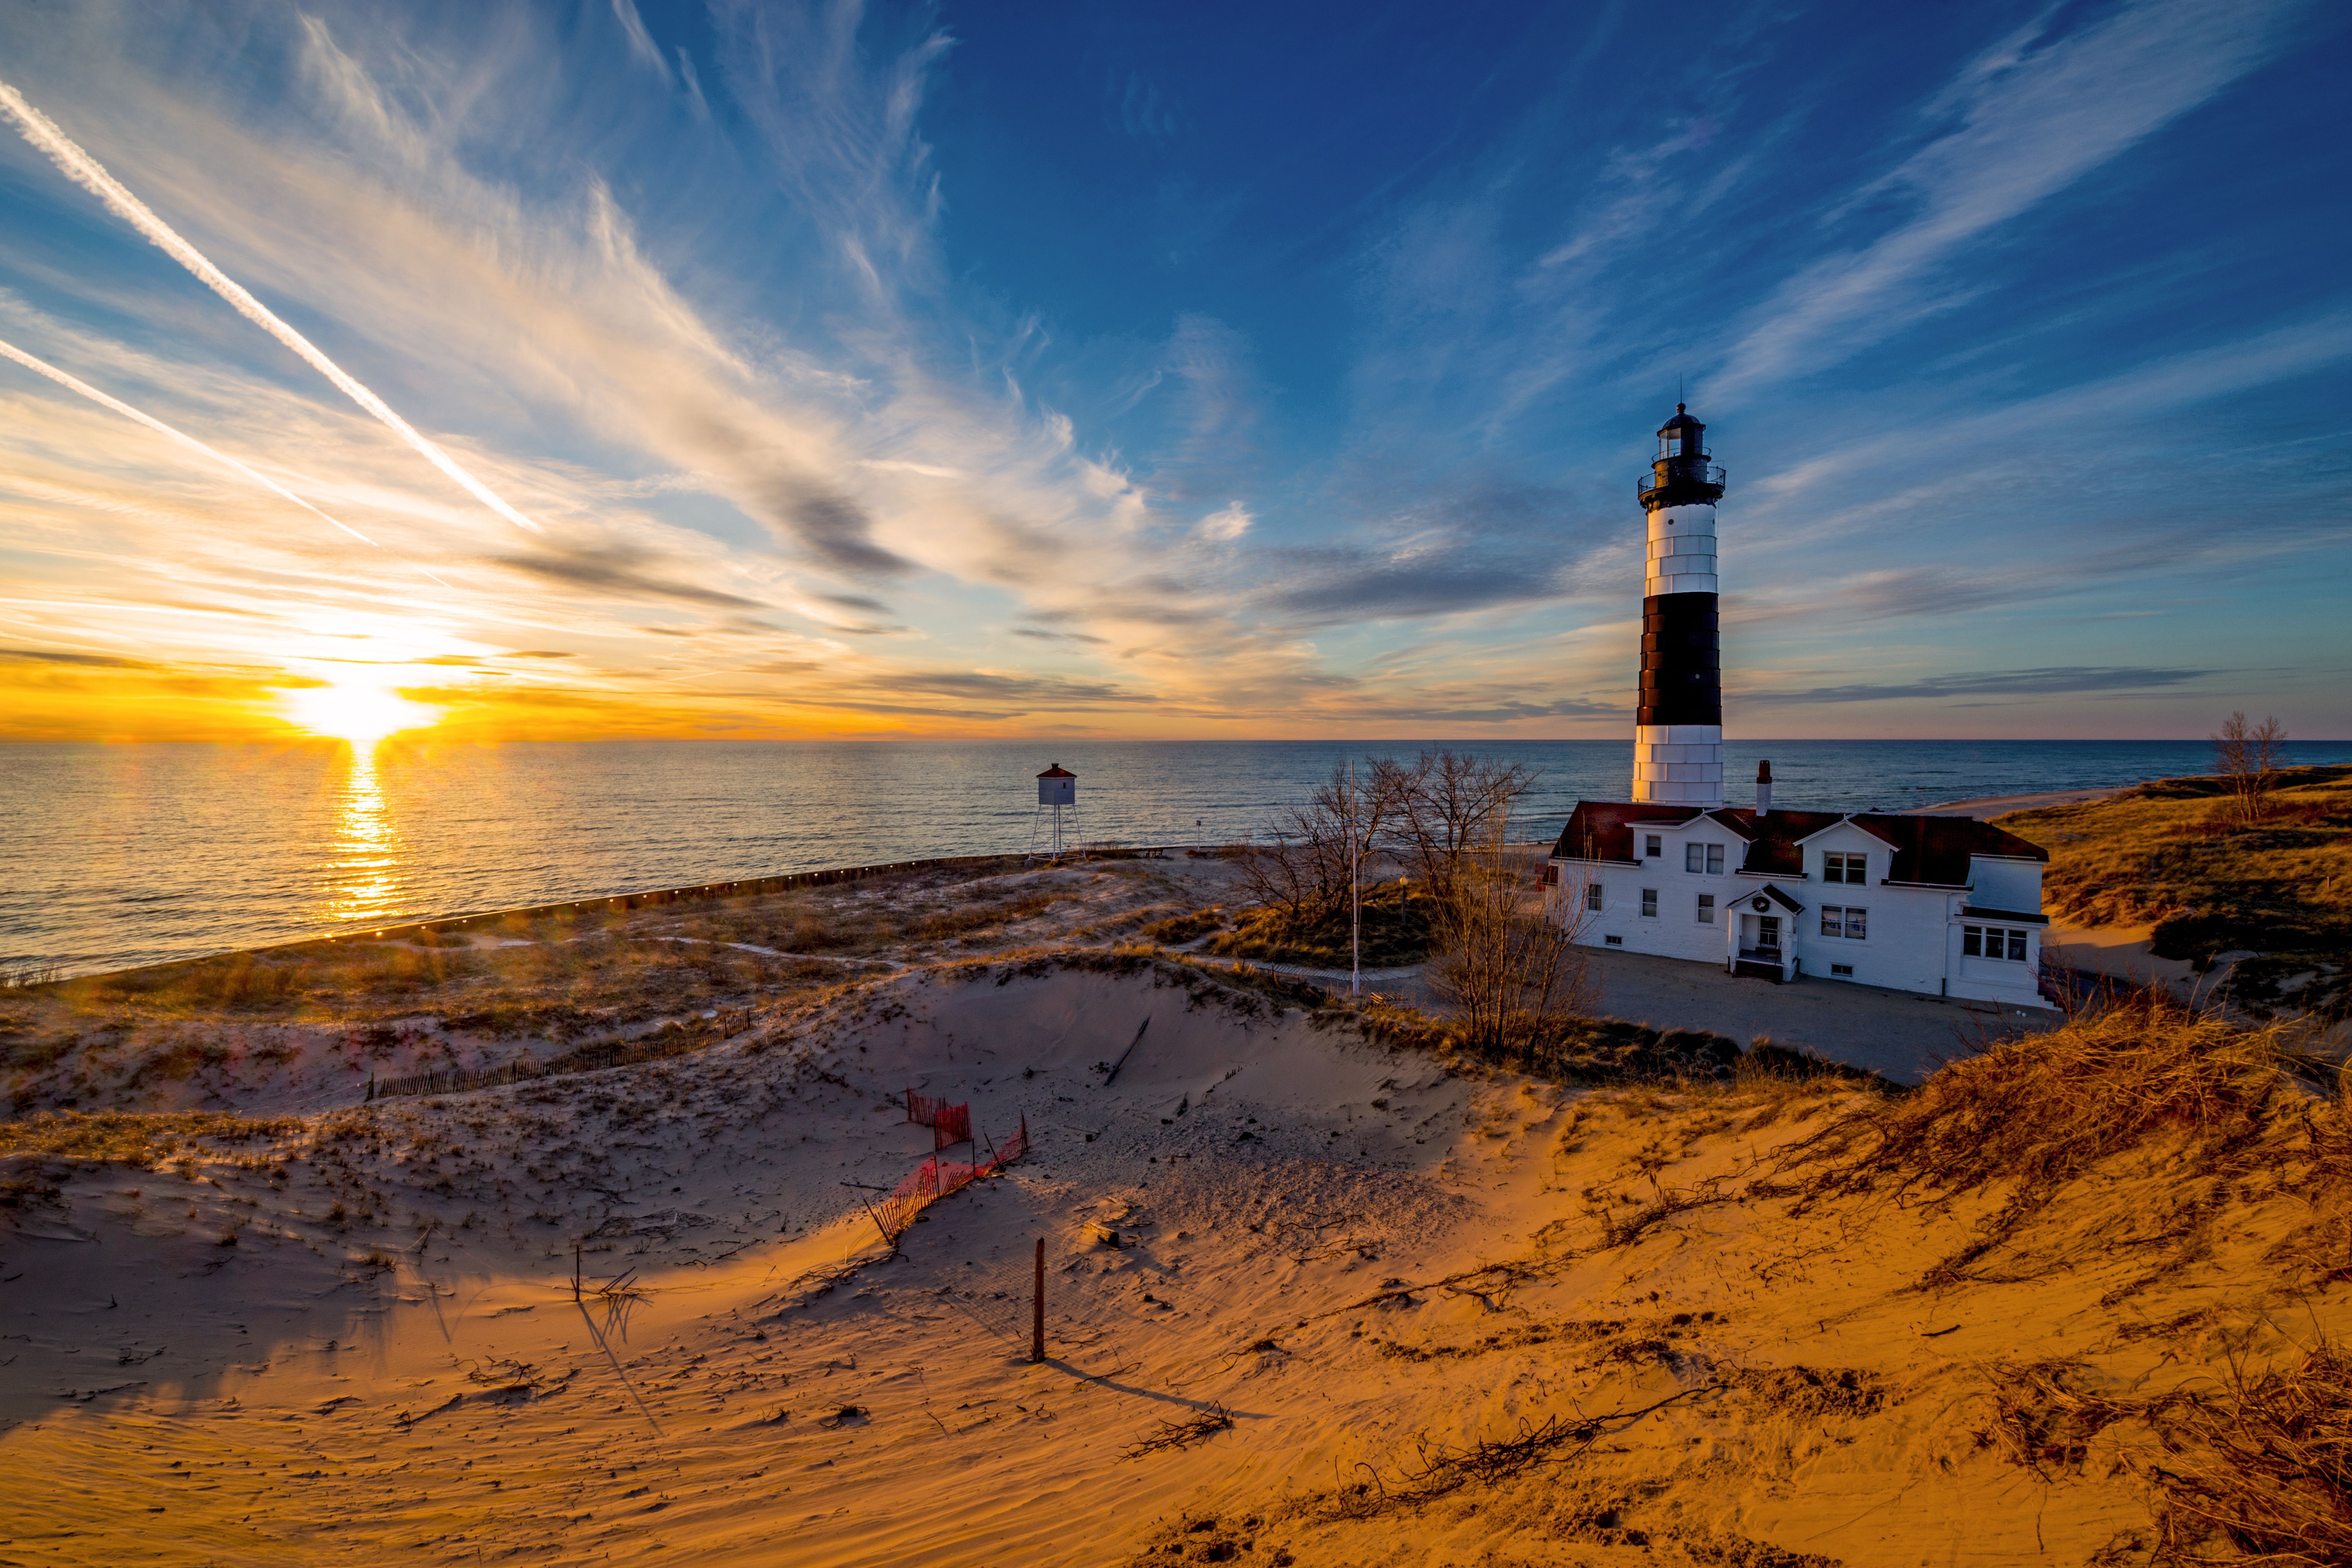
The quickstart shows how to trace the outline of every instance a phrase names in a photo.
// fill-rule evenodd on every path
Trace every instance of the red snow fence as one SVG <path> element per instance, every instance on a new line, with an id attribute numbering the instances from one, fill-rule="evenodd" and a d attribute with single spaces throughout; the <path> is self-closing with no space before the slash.
<path id="1" fill-rule="evenodd" d="M 906 1091 L 907 1118 L 909 1122 L 932 1127 L 935 1133 L 935 1150 L 973 1141 L 969 1102 L 950 1103 L 942 1099 L 921 1095 L 910 1089 Z"/>
<path id="2" fill-rule="evenodd" d="M 908 1175 L 873 1208 L 874 1217 L 887 1242 L 895 1247 L 899 1237 L 924 1208 L 982 1178 L 997 1173 L 1030 1152 L 1030 1141 L 1024 1116 L 1016 1133 L 985 1161 L 950 1161 L 933 1155 Z M 968 1117 L 968 1106 L 952 1107 Z"/>

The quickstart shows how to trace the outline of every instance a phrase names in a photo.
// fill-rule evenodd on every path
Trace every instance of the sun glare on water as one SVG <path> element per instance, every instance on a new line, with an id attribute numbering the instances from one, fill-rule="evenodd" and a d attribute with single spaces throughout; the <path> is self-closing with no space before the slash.
<path id="1" fill-rule="evenodd" d="M 369 747 L 395 731 L 429 726 L 441 718 L 438 710 L 407 700 L 382 687 L 355 683 L 338 683 L 300 689 L 289 694 L 289 717 L 303 729 L 320 736 L 344 740 L 356 748 Z"/>

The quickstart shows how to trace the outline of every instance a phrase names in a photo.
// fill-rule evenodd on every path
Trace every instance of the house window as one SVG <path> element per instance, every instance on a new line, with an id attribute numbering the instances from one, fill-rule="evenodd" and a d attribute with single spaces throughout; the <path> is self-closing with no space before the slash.
<path id="1" fill-rule="evenodd" d="M 1716 918 L 1716 900 L 1714 895 L 1701 894 L 1696 897 L 1696 920 L 1698 923 L 1714 924 Z"/>
<path id="2" fill-rule="evenodd" d="M 1602 886 L 1597 882 L 1587 885 L 1585 895 L 1585 907 L 1587 910 L 1597 912 L 1602 909 Z"/>
<path id="3" fill-rule="evenodd" d="M 1832 937 L 1853 940 L 1867 940 L 1867 910 L 1864 907 L 1823 905 L 1821 911 L 1821 934 L 1825 937 Z"/>
<path id="4" fill-rule="evenodd" d="M 1829 853 L 1824 855 L 1823 880 L 1830 883 L 1866 884 L 1866 854 L 1858 853 Z"/>
<path id="5" fill-rule="evenodd" d="M 1832 977 L 1844 977 L 1851 978 L 1853 974 L 1853 965 L 1849 963 L 1832 963 L 1830 967 Z"/>
<path id="6" fill-rule="evenodd" d="M 1706 845 L 1693 843 L 1685 845 L 1685 869 L 1689 873 L 1721 874 L 1724 868 L 1724 847 L 1719 845 Z"/>
<path id="7" fill-rule="evenodd" d="M 1643 889 L 1641 895 L 1641 914 L 1648 918 L 1655 918 L 1658 912 L 1658 897 L 1657 890 L 1654 889 Z"/>
<path id="8" fill-rule="evenodd" d="M 1663 858 L 1662 837 L 1657 835 L 1645 835 L 1645 858 Z"/>
<path id="9" fill-rule="evenodd" d="M 1963 955 L 1970 957 L 1979 957 L 2021 963 L 2026 962 L 2028 931 L 2016 928 L 1963 926 Z"/>
<path id="10" fill-rule="evenodd" d="M 1613 947 L 1622 947 L 1622 937 L 1618 935 L 1609 935 L 1604 938 L 1605 944 Z"/>

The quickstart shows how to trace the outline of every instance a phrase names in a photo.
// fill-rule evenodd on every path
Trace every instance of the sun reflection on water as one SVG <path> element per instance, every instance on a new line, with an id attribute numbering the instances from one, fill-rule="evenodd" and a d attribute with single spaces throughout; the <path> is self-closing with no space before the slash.
<path id="1" fill-rule="evenodd" d="M 362 742 L 347 748 L 347 771 L 338 788 L 329 874 L 328 919 L 338 923 L 362 923 L 382 921 L 397 910 L 403 887 L 399 840 L 383 792 L 376 746 Z"/>

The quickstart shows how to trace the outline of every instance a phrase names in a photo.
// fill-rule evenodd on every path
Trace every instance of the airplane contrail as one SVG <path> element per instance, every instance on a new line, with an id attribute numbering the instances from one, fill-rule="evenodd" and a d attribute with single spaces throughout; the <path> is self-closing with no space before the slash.
<path id="1" fill-rule="evenodd" d="M 242 462 L 113 397 L 1 339 L 1 354 L 101 405 L 196 451 L 310 512 L 358 541 L 375 547 L 373 541 Z"/>
<path id="2" fill-rule="evenodd" d="M 535 533 L 544 531 L 483 484 L 308 340 L 227 276 L 117 181 L 95 160 L 9 85 L 0 81 L 0 110 L 15 121 L 24 137 L 50 158 L 68 178 L 82 185 L 250 320 L 303 359 L 478 500 L 514 524 Z"/>

